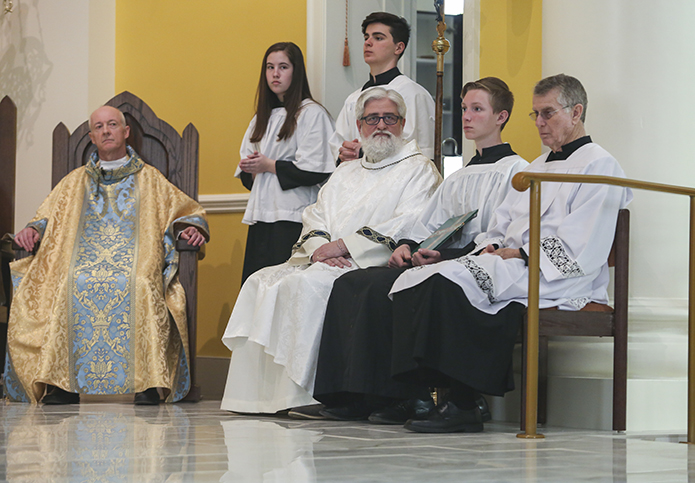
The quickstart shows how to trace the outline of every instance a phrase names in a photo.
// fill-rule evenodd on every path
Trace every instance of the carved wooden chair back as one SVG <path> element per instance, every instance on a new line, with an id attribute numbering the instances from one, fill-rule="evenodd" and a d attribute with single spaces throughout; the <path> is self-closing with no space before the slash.
<path id="1" fill-rule="evenodd" d="M 0 103 L 0 236 L 14 231 L 15 197 L 16 161 L 17 115 L 17 108 L 9 96 L 5 96 Z M 4 365 L 7 334 L 7 324 L 11 299 L 11 283 L 9 267 L 9 263 L 12 257 L 10 249 L 5 250 L 4 243 L 0 255 L 0 362 L 2 366 L 0 373 L 4 370 Z"/>

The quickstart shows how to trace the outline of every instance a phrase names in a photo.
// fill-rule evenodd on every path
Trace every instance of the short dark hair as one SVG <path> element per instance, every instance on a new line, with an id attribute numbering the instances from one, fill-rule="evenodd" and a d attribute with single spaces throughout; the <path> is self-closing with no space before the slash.
<path id="1" fill-rule="evenodd" d="M 405 18 L 386 12 L 373 12 L 366 17 L 362 23 L 362 31 L 363 35 L 366 34 L 366 30 L 369 25 L 373 23 L 381 23 L 389 27 L 389 31 L 395 43 L 404 42 L 404 48 L 399 56 L 399 60 L 404 53 L 409 41 L 410 35 L 410 26 Z"/>
<path id="2" fill-rule="evenodd" d="M 558 102 L 564 107 L 573 107 L 580 103 L 583 107 L 582 115 L 580 119 L 584 124 L 587 110 L 588 100 L 586 91 L 580 81 L 574 77 L 562 74 L 548 77 L 541 80 L 534 86 L 534 96 L 542 96 L 554 89 L 558 89 L 559 93 L 558 98 Z"/>
<path id="3" fill-rule="evenodd" d="M 502 125 L 500 130 L 503 130 L 506 124 L 510 119 L 514 103 L 514 97 L 507 84 L 499 78 L 493 77 L 486 77 L 478 80 L 466 83 L 462 88 L 461 99 L 465 96 L 468 91 L 473 90 L 483 90 L 489 94 L 490 102 L 494 113 L 498 113 L 503 111 L 507 111 L 508 117 Z"/>

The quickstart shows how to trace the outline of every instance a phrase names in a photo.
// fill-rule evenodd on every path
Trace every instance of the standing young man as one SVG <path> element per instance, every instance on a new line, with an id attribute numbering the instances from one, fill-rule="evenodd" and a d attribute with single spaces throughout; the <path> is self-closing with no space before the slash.
<path id="1" fill-rule="evenodd" d="M 380 86 L 397 91 L 404 98 L 408 114 L 408 122 L 403 131 L 403 138 L 407 141 L 416 140 L 422 153 L 430 159 L 434 157 L 434 101 L 427 90 L 400 72 L 397 65 L 408 44 L 410 35 L 410 27 L 404 18 L 385 12 L 374 12 L 367 16 L 361 25 L 364 38 L 363 54 L 365 62 L 370 66 L 370 79 L 364 86 L 348 96 L 336 122 L 336 130 L 330 140 L 331 151 L 338 164 L 360 158 L 361 146 L 356 122 L 355 109 L 356 100 L 363 91 L 371 87 Z"/>

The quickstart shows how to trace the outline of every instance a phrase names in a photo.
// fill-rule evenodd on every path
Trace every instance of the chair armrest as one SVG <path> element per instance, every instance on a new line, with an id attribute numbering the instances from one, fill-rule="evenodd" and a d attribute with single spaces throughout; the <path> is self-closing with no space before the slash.
<path id="1" fill-rule="evenodd" d="M 6 234 L 3 238 L 3 240 L 11 239 L 11 248 L 14 253 L 14 259 L 17 260 L 22 259 L 35 254 L 38 250 L 40 246 L 40 241 L 35 244 L 34 248 L 31 252 L 27 251 L 16 243 L 14 239 L 14 235 Z"/>
<path id="2" fill-rule="evenodd" d="M 187 240 L 181 239 L 177 239 L 175 248 L 179 252 L 198 252 L 197 259 L 200 260 L 204 259 L 205 255 L 205 243 L 201 246 L 194 246 L 188 244 Z"/>

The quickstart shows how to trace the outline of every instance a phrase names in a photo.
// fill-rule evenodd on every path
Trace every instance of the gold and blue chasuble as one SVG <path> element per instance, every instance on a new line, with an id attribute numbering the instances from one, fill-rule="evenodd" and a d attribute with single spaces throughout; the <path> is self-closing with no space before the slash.
<path id="1" fill-rule="evenodd" d="M 46 383 L 81 394 L 122 394 L 140 392 L 150 387 L 169 388 L 172 401 L 183 399 L 190 387 L 188 340 L 184 292 L 178 280 L 178 254 L 175 250 L 174 226 L 193 225 L 207 236 L 209 229 L 201 206 L 168 182 L 157 169 L 144 163 L 129 147 L 130 158 L 127 164 L 113 171 L 100 170 L 96 156 L 85 166 L 70 173 L 56 186 L 30 223 L 41 235 L 41 245 L 36 255 L 13 263 L 12 270 L 15 290 L 8 331 L 8 352 L 5 371 L 5 389 L 12 400 L 34 402 L 41 398 Z"/>

